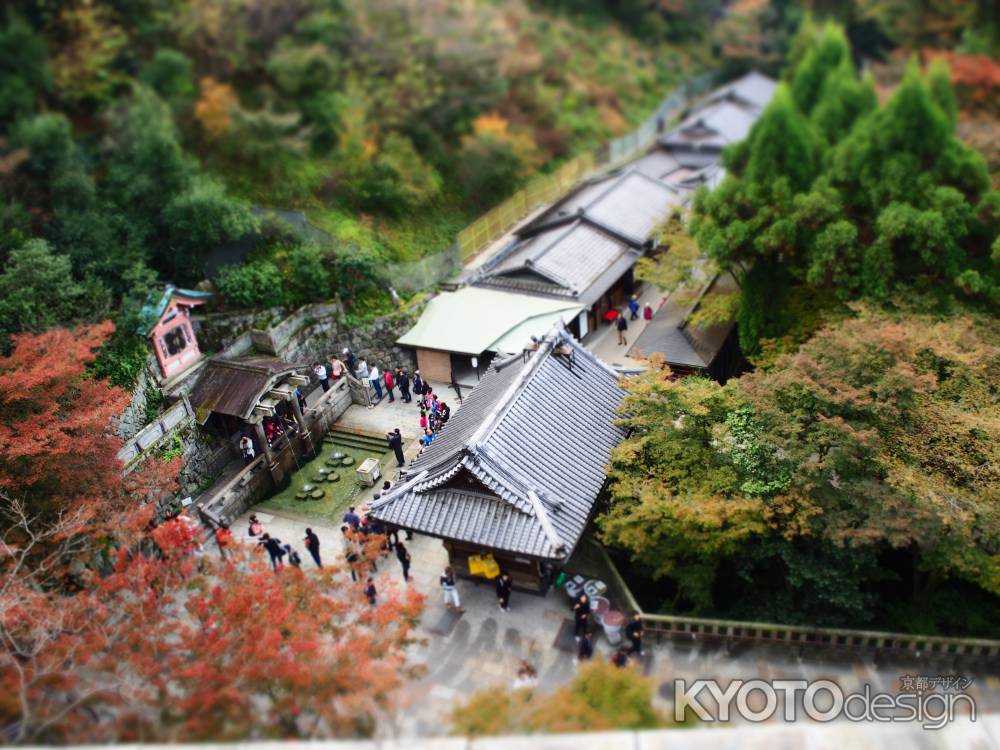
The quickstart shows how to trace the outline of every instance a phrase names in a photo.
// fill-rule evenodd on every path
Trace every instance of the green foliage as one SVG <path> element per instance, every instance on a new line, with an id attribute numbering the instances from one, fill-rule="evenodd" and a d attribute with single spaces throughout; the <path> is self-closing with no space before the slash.
<path id="1" fill-rule="evenodd" d="M 247 264 L 225 266 L 220 270 L 216 282 L 219 292 L 232 304 L 243 307 L 267 307 L 284 304 L 283 280 L 280 270 L 270 261 L 255 261 Z"/>
<path id="2" fill-rule="evenodd" d="M 229 198 L 221 184 L 207 178 L 195 180 L 188 190 L 175 196 L 164 209 L 163 218 L 169 228 L 169 253 L 168 266 L 173 269 L 175 278 L 184 281 L 196 280 L 203 272 L 201 261 L 204 249 L 235 241 L 254 231 L 258 224 L 246 206 Z"/>
<path id="3" fill-rule="evenodd" d="M 568 685 L 550 694 L 541 694 L 525 689 L 513 691 L 487 690 L 480 691 L 454 710 L 451 717 L 453 734 L 471 737 L 524 734 L 656 728 L 665 724 L 665 720 L 652 705 L 653 683 L 634 668 L 617 668 L 605 661 L 593 661 L 580 667 Z"/>
<path id="4" fill-rule="evenodd" d="M 606 540 L 624 548 L 652 578 L 665 578 L 678 597 L 660 606 L 743 617 L 856 626 L 886 616 L 904 601 L 931 596 L 949 580 L 978 589 L 982 597 L 1000 597 L 1000 561 L 995 552 L 1000 535 L 1000 473 L 994 470 L 1000 438 L 999 328 L 996 319 L 966 314 L 943 320 L 916 314 L 891 317 L 861 307 L 858 317 L 824 327 L 798 348 L 723 387 L 700 379 L 671 380 L 657 367 L 629 382 L 622 410 L 632 435 L 612 453 L 610 509 L 598 521 Z M 914 582 L 908 587 L 891 586 L 898 581 Z"/>
<path id="5" fill-rule="evenodd" d="M 174 434 L 166 445 L 161 448 L 159 452 L 162 460 L 167 463 L 183 455 L 184 451 L 184 443 L 180 435 Z"/>
<path id="6" fill-rule="evenodd" d="M 20 17 L 12 15 L 0 29 L 0 125 L 0 131 L 7 130 L 7 125 L 34 112 L 38 95 L 51 90 L 52 79 L 44 40 Z"/>
<path id="7" fill-rule="evenodd" d="M 333 270 L 337 292 L 340 298 L 350 306 L 366 295 L 378 289 L 382 283 L 381 264 L 381 259 L 369 252 L 356 248 L 351 248 L 338 251 L 333 263 Z"/>
<path id="8" fill-rule="evenodd" d="M 68 257 L 53 254 L 51 247 L 44 240 L 34 239 L 11 251 L 0 277 L 0 347 L 6 347 L 10 334 L 24 331 L 39 332 L 47 328 L 70 322 L 87 313 L 86 306 L 101 308 L 100 300 L 88 299 L 87 288 L 74 280 Z"/>
<path id="9" fill-rule="evenodd" d="M 154 54 L 151 60 L 143 66 L 138 79 L 151 88 L 166 101 L 182 105 L 190 101 L 195 94 L 194 69 L 192 61 L 180 51 L 169 48 L 160 48 Z"/>
<path id="10" fill-rule="evenodd" d="M 324 255 L 321 249 L 313 244 L 304 244 L 293 247 L 288 256 L 288 281 L 289 297 L 293 304 L 301 304 L 328 299 L 331 295 L 331 282 L 330 273 L 324 263 Z"/>
<path id="11" fill-rule="evenodd" d="M 895 301 L 899 284 L 936 284 L 993 305 L 1000 303 L 1000 270 L 985 257 L 1000 233 L 995 200 L 983 159 L 955 136 L 956 103 L 945 68 L 935 65 L 924 77 L 913 61 L 892 97 L 879 108 L 871 78 L 858 79 L 845 36 L 837 27 L 827 25 L 791 74 L 791 97 L 780 88 L 746 140 L 725 152 L 728 175 L 714 192 L 697 195 L 690 229 L 702 247 L 720 266 L 733 270 L 743 285 L 738 320 L 741 348 L 750 355 L 758 354 L 760 339 L 781 337 L 795 321 L 782 313 L 783 290 L 796 283 L 831 291 L 843 301 L 865 297 L 883 302 Z"/>
<path id="12" fill-rule="evenodd" d="M 458 180 L 464 194 L 467 205 L 478 210 L 485 210 L 500 202 L 515 191 L 522 180 L 523 164 L 509 143 L 499 141 L 495 139 L 475 139 L 465 144 L 459 156 Z"/>

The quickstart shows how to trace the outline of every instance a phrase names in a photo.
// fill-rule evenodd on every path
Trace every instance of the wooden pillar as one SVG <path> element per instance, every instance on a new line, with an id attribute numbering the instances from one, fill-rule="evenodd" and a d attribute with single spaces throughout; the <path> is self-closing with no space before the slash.
<path id="1" fill-rule="evenodd" d="M 300 438 L 303 442 L 305 450 L 308 454 L 315 454 L 315 446 L 310 431 L 307 426 L 297 398 L 293 390 L 290 401 L 295 421 L 299 428 Z"/>
<path id="2" fill-rule="evenodd" d="M 267 440 L 262 424 L 262 419 L 254 423 L 255 434 L 264 451 L 265 459 L 267 467 L 275 483 L 278 484 L 283 480 L 284 476 L 282 468 L 276 460 L 275 456 Z"/>

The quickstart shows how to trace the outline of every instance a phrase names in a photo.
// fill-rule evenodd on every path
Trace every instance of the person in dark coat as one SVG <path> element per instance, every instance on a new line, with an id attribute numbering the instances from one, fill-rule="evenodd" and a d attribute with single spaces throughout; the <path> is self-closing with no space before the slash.
<path id="1" fill-rule="evenodd" d="M 616 325 L 619 345 L 627 345 L 627 341 L 625 333 L 628 327 L 628 322 L 623 312 L 619 312 L 616 322 Z"/>
<path id="2" fill-rule="evenodd" d="M 399 428 L 396 428 L 393 432 L 387 433 L 387 441 L 389 446 L 393 451 L 399 467 L 403 467 L 405 463 L 402 441 L 402 437 Z"/>
<path id="3" fill-rule="evenodd" d="M 496 592 L 500 611 L 509 612 L 509 601 L 511 593 L 512 583 L 509 575 L 504 571 L 497 580 L 496 587 Z"/>
<path id="4" fill-rule="evenodd" d="M 582 637 L 578 641 L 578 646 L 577 659 L 582 662 L 589 660 L 593 655 L 593 645 L 590 636 L 585 632 Z"/>
<path id="5" fill-rule="evenodd" d="M 420 397 L 423 393 L 424 385 L 419 370 L 415 370 L 413 381 L 413 393 Z M 418 403 L 422 400 L 418 398 Z"/>
<path id="6" fill-rule="evenodd" d="M 627 666 L 629 661 L 627 651 L 623 648 L 619 648 L 612 656 L 610 660 L 613 665 L 618 668 L 623 668 Z"/>
<path id="7" fill-rule="evenodd" d="M 347 368 L 347 372 L 353 376 L 354 375 L 357 362 L 356 357 L 350 348 L 344 348 L 342 353 L 343 355 L 343 360 Z"/>
<path id="8" fill-rule="evenodd" d="M 639 613 L 634 613 L 625 627 L 624 631 L 632 646 L 629 653 L 635 653 L 641 656 L 644 654 L 642 647 L 643 624 Z"/>
<path id="9" fill-rule="evenodd" d="M 581 641 L 581 637 L 585 635 L 588 628 L 591 609 L 589 597 L 583 592 L 579 597 L 573 608 L 574 622 L 574 635 L 577 641 Z"/>
<path id="10" fill-rule="evenodd" d="M 320 542 L 318 536 L 313 532 L 311 528 L 307 528 L 305 532 L 304 544 L 308 552 L 309 552 L 318 568 L 322 568 L 322 565 L 320 555 Z"/>
<path id="11" fill-rule="evenodd" d="M 411 559 L 407 549 L 402 542 L 396 542 L 395 549 L 396 555 L 402 566 L 404 581 L 409 582 L 409 576 L 408 574 L 411 562 Z"/>
<path id="12" fill-rule="evenodd" d="M 376 607 L 377 591 L 373 580 L 370 576 L 367 581 L 367 585 L 364 591 L 365 595 L 372 607 Z"/>
<path id="13" fill-rule="evenodd" d="M 412 397 L 410 393 L 410 380 L 409 376 L 405 370 L 401 368 L 397 368 L 396 375 L 396 380 L 400 393 L 401 400 L 405 403 L 409 403 L 412 401 Z"/>
<path id="14" fill-rule="evenodd" d="M 275 572 L 279 571 L 282 566 L 282 557 L 286 553 L 280 541 L 266 533 L 261 536 L 259 544 L 262 545 L 269 555 L 271 563 Z"/>

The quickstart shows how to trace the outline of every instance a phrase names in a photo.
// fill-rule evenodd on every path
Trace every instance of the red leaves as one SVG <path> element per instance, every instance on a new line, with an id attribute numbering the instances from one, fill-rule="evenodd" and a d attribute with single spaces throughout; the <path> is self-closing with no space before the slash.
<path id="1" fill-rule="evenodd" d="M 952 80 L 963 109 L 971 111 L 982 110 L 1000 113 L 1000 62 L 987 55 L 964 54 L 945 50 L 924 49 L 923 54 L 924 60 L 943 59 L 949 64 Z"/>

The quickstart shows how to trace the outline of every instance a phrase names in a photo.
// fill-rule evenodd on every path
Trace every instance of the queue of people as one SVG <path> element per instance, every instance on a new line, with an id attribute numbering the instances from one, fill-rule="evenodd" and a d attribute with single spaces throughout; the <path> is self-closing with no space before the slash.
<path id="1" fill-rule="evenodd" d="M 413 394 L 421 395 L 423 383 L 417 370 L 412 377 L 403 366 L 379 368 L 378 363 L 369 363 L 365 357 L 358 358 L 349 347 L 344 347 L 340 356 L 332 355 L 327 362 L 315 361 L 312 365 L 313 374 L 325 392 L 347 374 L 351 374 L 360 381 L 368 384 L 374 395 L 373 407 L 385 397 L 391 403 L 395 402 L 397 395 L 402 403 L 412 403 Z"/>

